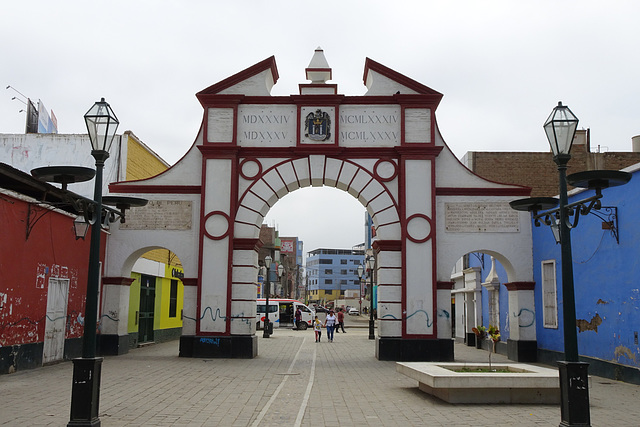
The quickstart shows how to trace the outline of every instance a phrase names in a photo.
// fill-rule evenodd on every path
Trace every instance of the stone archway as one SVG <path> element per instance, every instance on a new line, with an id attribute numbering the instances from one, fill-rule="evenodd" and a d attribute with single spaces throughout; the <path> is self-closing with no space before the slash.
<path id="1" fill-rule="evenodd" d="M 190 258 L 184 261 L 194 267 L 190 304 L 195 322 L 193 329 L 187 328 L 181 339 L 181 355 L 199 357 L 255 357 L 258 348 L 255 330 L 258 235 L 264 216 L 277 200 L 296 189 L 311 186 L 331 186 L 346 191 L 359 200 L 372 216 L 377 234 L 375 245 L 379 328 L 375 356 L 385 360 L 451 360 L 454 352 L 448 323 L 438 324 L 438 313 L 446 313 L 448 293 L 438 270 L 440 255 L 447 261 L 449 252 L 440 250 L 471 238 L 476 246 L 487 237 L 486 232 L 467 232 L 460 214 L 454 225 L 463 231 L 451 234 L 444 226 L 449 217 L 447 203 L 481 203 L 500 206 L 502 214 L 509 201 L 527 194 L 527 189 L 485 181 L 464 168 L 445 145 L 437 129 L 434 113 L 443 95 L 370 59 L 366 59 L 364 79 L 367 95 L 349 97 L 338 94 L 337 85 L 328 83 L 332 72 L 319 48 L 306 71 L 310 83 L 300 85 L 300 95 L 273 97 L 269 91 L 279 77 L 273 56 L 196 94 L 204 109 L 203 125 L 193 147 L 175 166 L 160 175 L 147 180 L 111 184 L 111 192 L 138 194 L 151 200 L 150 206 L 131 212 L 126 225 L 114 228 L 109 247 L 110 266 L 116 271 L 139 246 L 170 238 Z M 517 246 L 530 240 L 529 217 L 513 211 L 507 231 L 495 224 L 505 241 L 500 244 Z M 532 277 L 530 262 L 519 258 L 513 266 L 519 277 Z"/>

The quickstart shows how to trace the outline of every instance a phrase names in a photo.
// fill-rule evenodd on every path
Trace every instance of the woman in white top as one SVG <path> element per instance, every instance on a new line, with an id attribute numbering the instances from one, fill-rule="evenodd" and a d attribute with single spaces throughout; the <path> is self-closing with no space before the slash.
<path id="1" fill-rule="evenodd" d="M 334 330 L 337 320 L 333 310 L 330 310 L 326 317 L 324 326 L 326 327 L 327 331 L 327 337 L 329 342 L 333 342 Z"/>

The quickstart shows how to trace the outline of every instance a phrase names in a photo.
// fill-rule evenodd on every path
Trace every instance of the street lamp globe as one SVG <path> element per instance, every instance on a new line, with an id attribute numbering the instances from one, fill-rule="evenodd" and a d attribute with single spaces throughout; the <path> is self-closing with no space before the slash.
<path id="1" fill-rule="evenodd" d="M 74 221 L 74 227 L 75 239 L 78 240 L 80 239 L 84 240 L 90 224 L 85 219 L 84 215 L 79 215 Z"/>
<path id="2" fill-rule="evenodd" d="M 558 104 L 553 110 L 543 126 L 552 151 L 555 158 L 559 156 L 565 156 L 570 154 L 571 147 L 576 131 L 578 123 L 578 119 L 567 106 L 562 105 L 562 102 L 558 102 Z"/>
<path id="3" fill-rule="evenodd" d="M 103 98 L 98 102 L 96 102 L 84 116 L 85 122 L 91 142 L 94 151 L 100 151 L 108 153 L 114 138 L 119 122 L 109 104 Z"/>
<path id="4" fill-rule="evenodd" d="M 369 256 L 366 261 L 367 263 L 368 268 L 371 270 L 374 268 L 375 263 L 375 259 L 373 256 Z"/>
<path id="5" fill-rule="evenodd" d="M 357 273 L 359 278 L 362 279 L 362 278 L 364 274 L 364 268 L 362 264 L 360 264 L 357 268 Z"/>
<path id="6" fill-rule="evenodd" d="M 271 263 L 272 263 L 272 259 L 271 256 L 267 255 L 264 259 L 265 268 L 270 269 Z"/>
<path id="7" fill-rule="evenodd" d="M 278 275 L 278 277 L 282 277 L 282 276 L 284 272 L 285 268 L 283 264 L 279 264 L 277 269 Z"/>

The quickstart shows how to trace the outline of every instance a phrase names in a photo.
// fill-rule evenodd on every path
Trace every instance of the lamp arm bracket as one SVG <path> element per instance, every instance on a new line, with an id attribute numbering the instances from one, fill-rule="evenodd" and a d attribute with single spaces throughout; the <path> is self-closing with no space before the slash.
<path id="1" fill-rule="evenodd" d="M 601 206 L 595 210 L 588 212 L 595 216 L 603 221 L 603 229 L 609 229 L 610 233 L 615 239 L 618 245 L 619 243 L 619 233 L 618 222 L 617 207 L 611 206 Z"/>
<path id="2" fill-rule="evenodd" d="M 619 245 L 619 233 L 617 207 L 607 206 L 602 206 L 601 202 L 602 194 L 600 193 L 594 196 L 570 204 L 566 206 L 567 212 L 566 222 L 570 229 L 577 227 L 580 216 L 593 215 L 602 220 L 604 229 L 608 229 Z M 560 207 L 540 213 L 534 211 L 534 225 L 539 228 L 544 222 L 544 225 L 551 226 L 555 224 L 555 220 L 559 218 Z"/>

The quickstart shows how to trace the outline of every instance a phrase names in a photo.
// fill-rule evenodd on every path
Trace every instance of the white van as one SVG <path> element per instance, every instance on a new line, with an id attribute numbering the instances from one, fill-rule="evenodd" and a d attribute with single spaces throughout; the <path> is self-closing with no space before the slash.
<path id="1" fill-rule="evenodd" d="M 302 314 L 299 329 L 304 330 L 311 326 L 316 313 L 307 306 L 299 301 L 291 299 L 276 299 L 269 298 L 269 319 L 272 323 L 274 328 L 283 327 L 295 327 L 295 311 L 299 308 Z M 256 300 L 257 305 L 256 324 L 258 329 L 264 328 L 265 312 L 265 305 L 266 301 L 263 297 Z"/>

